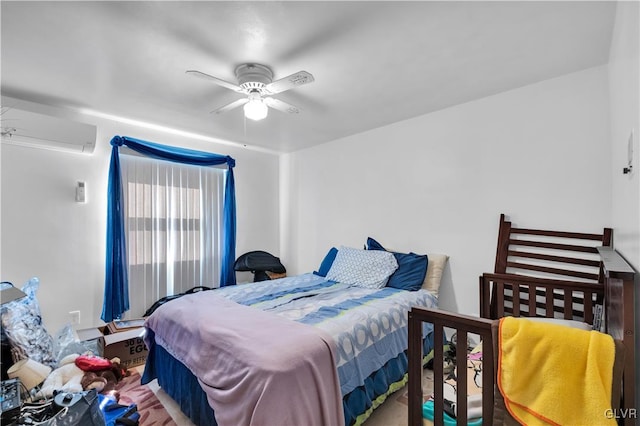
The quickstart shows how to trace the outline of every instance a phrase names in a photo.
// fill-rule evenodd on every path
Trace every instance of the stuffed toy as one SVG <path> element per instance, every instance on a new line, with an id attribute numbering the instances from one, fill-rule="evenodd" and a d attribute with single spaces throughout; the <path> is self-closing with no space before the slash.
<path id="1" fill-rule="evenodd" d="M 86 355 L 81 355 L 75 359 L 75 363 L 78 367 L 84 371 L 100 371 L 111 368 L 112 362 L 105 358 L 98 356 L 90 354 L 84 354 Z"/>
<path id="2" fill-rule="evenodd" d="M 83 391 L 81 382 L 85 372 L 75 365 L 75 359 L 80 355 L 76 354 L 71 354 L 61 359 L 57 368 L 51 372 L 44 382 L 41 391 L 47 399 L 54 395 L 54 391 L 75 392 L 79 392 Z"/>
<path id="3" fill-rule="evenodd" d="M 82 378 L 81 383 L 84 390 L 96 389 L 98 393 L 106 394 L 109 393 L 114 394 L 117 383 L 124 377 L 129 375 L 129 371 L 122 368 L 119 363 L 119 358 L 114 358 L 105 364 L 102 361 L 94 359 L 88 364 L 82 360 L 79 364 L 87 369 Z M 103 365 L 105 368 L 98 369 L 95 365 Z M 118 401 L 117 395 L 114 395 Z"/>
<path id="4" fill-rule="evenodd" d="M 81 381 L 82 388 L 85 390 L 89 390 L 94 389 L 99 393 L 103 391 L 107 385 L 107 379 L 103 377 L 99 376 L 94 372 L 90 371 L 85 372 Z"/>

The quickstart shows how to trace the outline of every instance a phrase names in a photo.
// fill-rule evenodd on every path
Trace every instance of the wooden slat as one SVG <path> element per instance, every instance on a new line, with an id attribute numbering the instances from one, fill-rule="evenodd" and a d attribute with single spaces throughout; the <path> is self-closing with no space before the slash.
<path id="1" fill-rule="evenodd" d="M 520 302 L 519 304 L 520 298 L 520 286 L 515 285 L 517 286 L 512 286 L 512 299 L 516 301 L 518 301 L 518 303 L 513 303 L 513 315 L 517 317 L 521 316 L 520 315 Z"/>
<path id="2" fill-rule="evenodd" d="M 589 279 L 594 281 L 598 281 L 598 274 L 591 273 L 550 267 L 544 266 L 527 264 L 519 262 L 507 262 L 507 267 L 518 269 L 528 270 L 573 277 L 580 278 Z"/>
<path id="3" fill-rule="evenodd" d="M 480 316 L 484 318 L 490 318 L 490 285 L 485 285 L 485 282 L 483 276 L 479 276 L 479 289 L 480 311 Z"/>
<path id="4" fill-rule="evenodd" d="M 589 324 L 593 324 L 593 294 L 585 294 L 583 299 L 584 315 L 584 322 L 588 323 Z"/>
<path id="5" fill-rule="evenodd" d="M 573 292 L 570 290 L 566 290 L 564 294 L 564 319 L 569 320 L 573 319 Z"/>
<path id="6" fill-rule="evenodd" d="M 600 291 L 603 292 L 605 287 L 600 283 L 594 283 L 581 281 L 561 280 L 515 274 L 505 274 L 485 273 L 482 276 L 485 281 L 489 282 L 493 281 L 496 282 L 500 281 L 507 283 L 541 287 L 550 287 L 556 289 L 561 289 L 570 288 L 576 290 Z"/>
<path id="7" fill-rule="evenodd" d="M 539 241 L 535 241 L 516 239 L 509 239 L 509 246 L 514 245 L 534 247 L 545 248 L 557 250 L 572 251 L 578 252 L 593 253 L 597 253 L 597 247 L 568 244 L 545 242 Z"/>
<path id="8" fill-rule="evenodd" d="M 434 360 L 438 361 L 433 363 L 434 369 L 434 424 L 439 425 L 444 424 L 444 414 L 442 408 L 444 403 L 443 392 L 443 385 L 444 379 L 443 368 L 443 364 L 442 360 L 444 360 L 442 343 L 443 341 L 443 330 L 441 326 L 434 322 Z"/>
<path id="9" fill-rule="evenodd" d="M 495 283 L 497 291 L 496 292 L 497 299 L 496 314 L 497 318 L 500 318 L 504 316 L 504 285 L 502 282 L 498 282 L 496 283 Z"/>
<path id="10" fill-rule="evenodd" d="M 602 241 L 603 237 L 603 234 L 584 233 L 573 232 L 545 230 L 533 229 L 519 228 L 511 227 L 511 234 L 521 234 L 534 235 L 555 237 L 562 238 L 569 238 L 576 239 L 589 240 Z"/>
<path id="11" fill-rule="evenodd" d="M 497 365 L 497 360 L 494 353 L 494 344 L 492 331 L 490 328 L 487 334 L 481 334 L 483 345 L 483 357 L 482 376 L 483 384 L 482 395 L 483 399 L 482 406 L 482 419 L 493 419 L 493 409 L 494 395 L 493 395 L 496 376 L 494 368 L 494 361 Z M 488 420 L 484 423 L 489 424 L 492 422 Z"/>
<path id="12" fill-rule="evenodd" d="M 601 267 L 600 266 L 600 261 L 596 260 L 579 258 L 562 256 L 552 255 L 540 253 L 525 252 L 516 250 L 508 250 L 508 256 L 513 257 L 536 259 L 544 260 L 553 262 L 564 263 L 589 266 L 597 268 Z"/>
<path id="13" fill-rule="evenodd" d="M 545 315 L 547 317 L 553 317 L 554 315 L 554 300 L 553 293 L 548 291 L 546 293 Z"/>
<path id="14" fill-rule="evenodd" d="M 505 273 L 506 271 L 507 253 L 509 245 L 510 234 L 511 228 L 511 222 L 505 220 L 505 215 L 501 213 L 499 227 L 497 247 L 495 265 L 493 270 L 497 273 Z"/>
<path id="15" fill-rule="evenodd" d="M 456 351 L 456 382 L 457 424 L 467 425 L 467 387 L 467 377 L 468 373 L 467 364 L 467 333 L 465 329 L 458 329 L 456 332 L 457 336 Z"/>
<path id="16" fill-rule="evenodd" d="M 536 291 L 529 291 L 528 306 L 529 311 L 528 312 L 528 316 L 533 317 L 531 316 L 536 316 L 536 310 L 537 304 Z"/>

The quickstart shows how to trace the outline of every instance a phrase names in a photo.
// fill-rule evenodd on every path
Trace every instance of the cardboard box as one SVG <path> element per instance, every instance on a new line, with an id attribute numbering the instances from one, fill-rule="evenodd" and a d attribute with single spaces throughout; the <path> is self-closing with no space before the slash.
<path id="1" fill-rule="evenodd" d="M 79 341 L 97 341 L 99 349 L 99 355 L 107 359 L 111 359 L 116 357 L 120 359 L 120 363 L 123 368 L 128 369 L 145 363 L 148 351 L 144 343 L 143 338 L 145 331 L 144 327 L 136 327 L 122 328 L 123 331 L 111 332 L 109 325 L 101 327 L 76 331 Z M 112 325 L 111 329 L 115 329 Z"/>
<path id="2" fill-rule="evenodd" d="M 104 335 L 104 342 L 103 357 L 109 359 L 116 357 L 120 358 L 120 365 L 126 369 L 144 364 L 148 354 L 148 350 L 145 345 L 143 339 L 145 331 L 144 327 L 139 327 L 116 333 Z"/>

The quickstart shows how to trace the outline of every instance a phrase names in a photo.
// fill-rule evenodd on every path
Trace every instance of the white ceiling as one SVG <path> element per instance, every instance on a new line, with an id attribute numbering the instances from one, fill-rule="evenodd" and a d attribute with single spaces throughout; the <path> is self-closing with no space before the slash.
<path id="1" fill-rule="evenodd" d="M 290 152 L 578 70 L 607 63 L 615 12 L 615 1 L 488 2 L 379 1 L 331 2 L 173 2 L 157 1 L 135 2 L 15 2 L 1 1 L 1 88 L 4 95 L 47 104 L 89 109 L 282 152 Z M 195 69 L 235 83 L 234 67 L 247 61 L 271 66 L 277 79 L 304 69 L 314 75 L 316 82 L 273 96 L 297 106 L 303 111 L 295 116 L 272 110 L 264 121 L 256 122 L 244 119 L 241 108 L 217 116 L 208 112 L 242 96 L 212 83 L 185 74 L 186 69 Z"/>

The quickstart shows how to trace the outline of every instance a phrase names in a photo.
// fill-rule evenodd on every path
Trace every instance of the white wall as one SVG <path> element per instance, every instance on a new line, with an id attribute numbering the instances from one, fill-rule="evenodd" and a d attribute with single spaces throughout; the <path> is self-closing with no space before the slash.
<path id="1" fill-rule="evenodd" d="M 445 253 L 451 256 L 441 289 L 440 305 L 443 309 L 478 314 L 478 276 L 485 271 L 493 271 L 499 214 L 504 212 L 518 225 L 580 231 L 598 230 L 610 225 L 611 158 L 609 134 L 607 67 L 598 67 L 450 108 L 287 155 L 282 159 L 283 185 L 291 191 L 282 206 L 289 209 L 284 223 L 291 229 L 282 235 L 284 261 L 294 273 L 316 269 L 327 250 L 334 245 L 361 247 L 370 235 L 387 247 L 400 251 Z"/>
<path id="2" fill-rule="evenodd" d="M 612 193 L 614 234 L 615 246 L 637 270 L 640 270 L 640 145 L 637 141 L 640 137 L 640 53 L 640 2 L 618 2 L 617 10 L 609 63 L 609 79 L 611 114 L 611 138 L 613 189 Z M 627 164 L 627 143 L 632 132 L 633 134 L 633 174 L 623 174 L 622 170 Z"/>
<path id="3" fill-rule="evenodd" d="M 1 245 L 0 278 L 20 286 L 32 276 L 40 277 L 41 285 L 38 295 L 45 325 L 50 333 L 54 333 L 69 320 L 68 311 L 81 310 L 81 328 L 94 326 L 100 324 L 104 286 L 107 178 L 110 156 L 109 139 L 117 134 L 173 145 L 230 155 L 236 159 L 235 175 L 237 204 L 237 255 L 250 250 L 262 249 L 277 254 L 279 246 L 278 156 L 243 148 L 191 139 L 97 118 L 85 117 L 85 121 L 93 121 L 98 127 L 97 147 L 92 155 L 57 152 L 2 144 L 0 153 L 1 170 Z M 85 181 L 88 189 L 88 202 L 84 204 L 74 202 L 76 181 Z"/>
<path id="4" fill-rule="evenodd" d="M 639 57 L 640 45 L 640 2 L 618 2 L 613 38 L 610 53 L 609 72 L 611 129 L 612 170 L 613 188 L 612 192 L 614 235 L 616 249 L 621 252 L 636 270 L 640 270 L 640 145 L 637 141 L 640 137 L 640 61 Z M 632 132 L 634 136 L 633 149 L 633 173 L 624 175 L 621 170 L 627 165 L 627 151 L 628 141 Z"/>
<path id="5" fill-rule="evenodd" d="M 640 135 L 640 2 L 618 2 L 615 24 L 610 52 L 609 75 L 611 127 L 612 175 L 612 221 L 614 229 L 614 244 L 617 251 L 633 266 L 636 271 L 640 273 L 640 146 L 638 142 Z M 627 164 L 627 144 L 632 131 L 634 136 L 633 145 L 633 174 L 623 174 L 622 170 Z M 635 310 L 640 313 L 640 274 L 636 274 Z M 640 369 L 636 370 L 636 389 L 640 389 Z M 640 330 L 640 315 L 636 314 L 636 330 Z M 640 393 L 636 391 L 636 407 L 640 407 Z M 636 347 L 640 347 L 640 337 L 636 333 Z"/>

